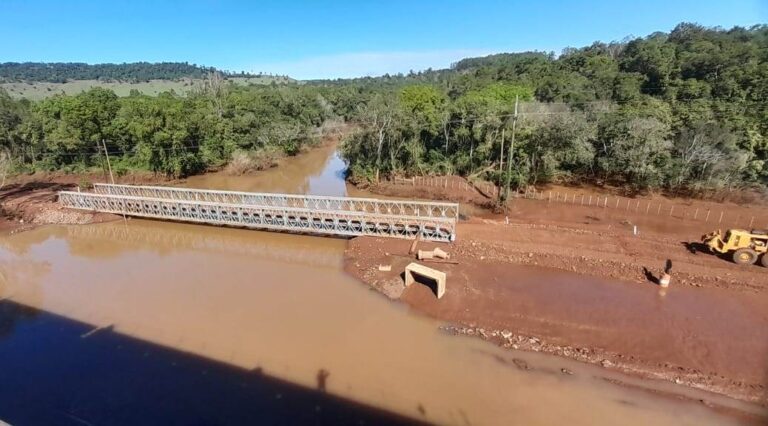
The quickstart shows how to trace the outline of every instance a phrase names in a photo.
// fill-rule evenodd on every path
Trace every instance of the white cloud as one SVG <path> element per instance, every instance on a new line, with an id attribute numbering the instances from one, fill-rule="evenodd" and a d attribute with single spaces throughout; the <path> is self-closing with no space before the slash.
<path id="1" fill-rule="evenodd" d="M 453 63 L 466 57 L 483 56 L 499 51 L 490 49 L 460 49 L 454 50 L 383 52 L 368 52 L 346 53 L 304 58 L 290 61 L 256 64 L 251 67 L 251 72 L 264 72 L 289 76 L 298 79 L 325 79 L 376 76 L 387 74 L 406 73 L 412 70 L 417 71 L 429 68 L 437 69 L 449 67 Z"/>

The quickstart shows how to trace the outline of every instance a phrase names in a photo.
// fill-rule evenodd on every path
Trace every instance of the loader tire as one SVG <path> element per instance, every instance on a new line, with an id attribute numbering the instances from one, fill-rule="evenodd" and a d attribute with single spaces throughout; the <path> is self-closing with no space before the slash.
<path id="1" fill-rule="evenodd" d="M 766 253 L 762 255 L 761 260 L 761 265 L 767 268 L 768 268 L 768 253 Z"/>
<path id="2" fill-rule="evenodd" d="M 747 248 L 743 248 L 735 251 L 733 255 L 733 261 L 737 264 L 743 265 L 747 265 L 754 264 L 757 259 L 757 254 L 754 250 Z"/>

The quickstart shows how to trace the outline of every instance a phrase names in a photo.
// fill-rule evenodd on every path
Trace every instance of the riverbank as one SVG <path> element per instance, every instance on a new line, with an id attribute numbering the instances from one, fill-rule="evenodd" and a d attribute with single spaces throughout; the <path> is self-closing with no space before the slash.
<path id="1" fill-rule="evenodd" d="M 728 261 L 698 250 L 694 243 L 706 230 L 700 224 L 667 218 L 659 223 L 635 218 L 630 222 L 610 211 L 577 206 L 549 204 L 545 201 L 516 200 L 508 217 L 487 213 L 459 222 L 457 242 L 443 246 L 456 264 L 429 265 L 447 273 L 447 292 L 439 302 L 425 286 L 403 287 L 400 274 L 413 257 L 408 255 L 411 242 L 363 237 L 351 241 L 346 252 L 346 271 L 390 297 L 401 300 L 415 310 L 450 324 L 445 328 L 452 333 L 478 336 L 506 348 L 543 352 L 578 360 L 647 379 L 659 379 L 724 395 L 764 406 L 768 405 L 768 278 L 768 271 L 758 266 L 740 267 Z M 673 263 L 673 282 L 665 291 L 655 283 L 668 259 Z M 643 232 L 634 236 L 632 223 L 639 223 Z M 378 265 L 392 265 L 391 272 L 380 271 Z M 429 249 L 435 244 L 420 244 L 419 249 Z"/>
<path id="2" fill-rule="evenodd" d="M 399 274 L 410 259 L 407 254 L 411 242 L 401 240 L 361 238 L 349 241 L 346 250 L 346 271 L 377 289 L 444 323 L 446 332 L 480 337 L 506 348 L 546 353 L 598 365 L 603 368 L 647 379 L 660 379 L 765 405 L 765 368 L 768 361 L 765 286 L 762 268 L 744 269 L 703 253 L 692 254 L 684 242 L 697 240 L 702 231 L 694 224 L 666 219 L 658 222 L 636 220 L 643 232 L 635 237 L 625 219 L 605 210 L 594 211 L 581 206 L 549 207 L 534 200 L 518 200 L 508 219 L 480 209 L 459 225 L 457 242 L 446 247 L 458 264 L 438 265 L 448 273 L 448 294 L 438 302 L 426 288 L 417 285 L 404 290 Z M 305 193 L 371 195 L 346 187 L 339 174 L 343 164 L 330 144 L 298 156 L 272 170 L 236 177 L 216 173 L 194 177 L 184 181 L 135 181 L 131 183 L 162 183 L 224 189 Z M 0 201 L 27 215 L 23 226 L 40 222 L 39 216 L 51 215 L 48 220 L 66 220 L 52 215 L 65 213 L 55 204 L 55 190 L 75 188 L 80 177 L 68 176 L 69 181 L 17 182 L 27 189 L 5 187 L 11 194 Z M 667 257 L 674 262 L 673 284 L 664 296 L 645 274 L 657 275 Z M 416 198 L 434 198 L 435 190 L 407 195 Z M 85 213 L 90 221 L 120 219 L 110 214 L 101 218 Z M 765 419 L 746 414 L 745 420 L 759 424 Z M 379 272 L 379 264 L 393 265 L 390 273 Z M 168 249 L 177 248 L 178 240 L 174 235 Z M 133 226 L 131 235 L 142 234 Z M 157 229 L 145 234 L 156 236 Z M 516 364 L 510 368 L 528 369 Z"/>
<path id="3" fill-rule="evenodd" d="M 69 224 L 82 224 L 99 223 L 119 219 L 116 215 L 65 209 L 57 204 L 57 191 L 76 191 L 80 185 L 86 182 L 108 182 L 104 175 L 96 173 L 66 174 L 62 173 L 37 173 L 30 175 L 17 176 L 13 179 L 0 190 L 0 231 L 7 232 L 18 232 L 32 229 L 39 225 L 54 224 L 64 225 Z M 141 173 L 137 172 L 120 177 L 118 182 L 130 184 L 167 184 L 177 182 L 149 172 Z"/>
<path id="4" fill-rule="evenodd" d="M 53 224 L 65 225 L 99 223 L 120 219 L 120 216 L 109 214 L 88 212 L 61 208 L 57 202 L 57 191 L 75 191 L 80 186 L 88 186 L 95 182 L 110 182 L 110 176 L 103 172 L 69 173 L 53 172 L 14 176 L 0 190 L 0 232 L 19 232 L 32 229 L 38 225 Z M 269 186 L 274 186 L 273 192 L 294 192 L 297 177 L 323 166 L 325 157 L 334 151 L 340 139 L 349 129 L 345 126 L 328 128 L 315 145 L 294 155 L 275 159 L 273 169 L 282 170 L 276 175 L 284 180 L 275 179 L 275 173 L 266 173 L 271 169 L 255 170 L 245 173 L 229 173 L 219 170 L 212 170 L 202 174 L 180 179 L 169 178 L 161 174 L 143 171 L 134 171 L 115 178 L 115 183 L 123 184 L 164 185 L 187 186 L 212 189 L 249 190 L 254 181 L 259 185 L 265 176 L 270 176 Z M 323 161 L 317 161 L 317 156 L 323 157 Z"/>

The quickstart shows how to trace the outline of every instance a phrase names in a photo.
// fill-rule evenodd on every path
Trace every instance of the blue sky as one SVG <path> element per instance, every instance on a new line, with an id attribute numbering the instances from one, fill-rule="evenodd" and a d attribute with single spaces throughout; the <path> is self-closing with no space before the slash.
<path id="1" fill-rule="evenodd" d="M 744 0 L 546 1 L 417 1 L 255 1 L 194 0 L 169 1 L 0 0 L 0 61 L 88 62 L 185 61 L 227 69 L 286 74 L 299 79 L 347 77 L 401 72 L 430 68 L 444 68 L 462 57 L 528 50 L 560 51 L 567 46 L 581 47 L 596 41 L 619 40 L 629 35 L 643 36 L 656 31 L 669 31 L 680 21 L 696 22 L 709 26 L 746 26 L 768 22 L 768 0 Z"/>

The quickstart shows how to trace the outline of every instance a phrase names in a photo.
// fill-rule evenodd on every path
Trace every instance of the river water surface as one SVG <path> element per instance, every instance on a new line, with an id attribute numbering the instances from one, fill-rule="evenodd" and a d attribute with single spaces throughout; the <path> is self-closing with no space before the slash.
<path id="1" fill-rule="evenodd" d="M 345 240 L 132 219 L 97 225 L 44 227 L 18 234 L 0 236 L 0 313 L 0 360 L 6 362 L 0 372 L 0 419 L 23 424 L 30 419 L 52 419 L 60 424 L 169 423 L 165 416 L 172 412 L 171 423 L 310 422 L 391 422 L 397 419 L 375 416 L 395 414 L 409 420 L 446 424 L 722 424 L 730 421 L 699 404 L 675 401 L 605 382 L 602 370 L 554 357 L 503 350 L 476 339 L 446 335 L 438 330 L 439 324 L 377 294 L 342 271 Z M 359 195 L 346 187 L 343 176 L 344 164 L 330 146 L 287 160 L 279 167 L 251 176 L 235 177 L 213 174 L 188 179 L 189 187 L 330 195 Z M 278 385 L 247 393 L 252 375 L 274 379 L 292 388 L 293 405 L 279 405 L 289 392 Z M 295 417 L 309 397 L 314 411 Z M 256 406 L 262 411 L 254 417 L 244 415 Z M 342 417 L 322 417 L 332 411 Z M 29 397 L 17 391 L 28 387 Z"/>

